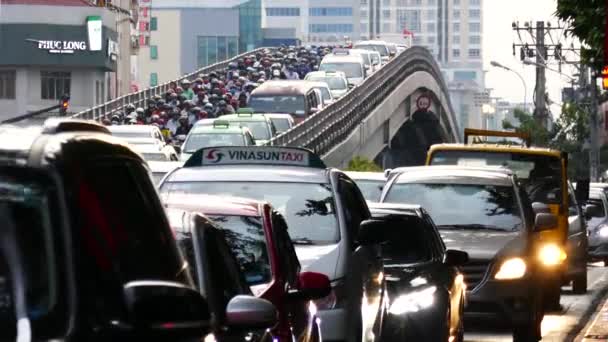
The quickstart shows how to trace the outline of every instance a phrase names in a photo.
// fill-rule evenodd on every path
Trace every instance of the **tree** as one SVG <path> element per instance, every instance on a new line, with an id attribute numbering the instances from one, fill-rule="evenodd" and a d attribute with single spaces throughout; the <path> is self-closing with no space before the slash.
<path id="1" fill-rule="evenodd" d="M 507 120 L 503 120 L 503 128 L 509 130 L 514 130 L 519 133 L 525 133 L 530 136 L 532 141 L 532 145 L 537 146 L 548 146 L 550 139 L 550 132 L 534 119 L 535 118 L 531 114 L 520 109 L 516 108 L 513 113 L 515 118 L 519 121 L 519 126 L 515 126 Z"/>
<path id="2" fill-rule="evenodd" d="M 383 172 L 382 168 L 380 167 L 372 161 L 363 157 L 355 156 L 349 163 L 347 169 L 349 171 L 358 171 L 379 172 Z"/>
<path id="3" fill-rule="evenodd" d="M 569 32 L 575 36 L 586 45 L 582 49 L 581 54 L 582 62 L 593 67 L 597 73 L 602 70 L 604 61 L 604 42 L 606 22 L 606 0 L 558 0 L 557 7 L 556 16 L 570 25 Z"/>

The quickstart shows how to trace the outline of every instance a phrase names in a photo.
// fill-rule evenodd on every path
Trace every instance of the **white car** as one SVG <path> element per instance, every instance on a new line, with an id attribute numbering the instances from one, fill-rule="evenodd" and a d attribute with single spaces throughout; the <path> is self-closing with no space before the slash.
<path id="1" fill-rule="evenodd" d="M 263 114 L 270 119 L 276 128 L 276 133 L 277 135 L 286 131 L 292 128 L 295 124 L 293 117 L 289 114 L 271 113 Z"/>
<path id="2" fill-rule="evenodd" d="M 339 71 L 314 71 L 306 74 L 305 80 L 310 81 L 319 81 L 327 83 L 333 98 L 337 99 L 341 97 L 348 92 L 349 88 L 348 80 L 343 72 Z"/>
<path id="3" fill-rule="evenodd" d="M 157 140 L 159 144 L 166 144 L 164 137 L 159 128 L 155 126 L 149 125 L 119 125 L 115 126 L 109 126 L 107 127 L 113 136 L 125 139 L 140 138 L 148 138 Z"/>
<path id="4" fill-rule="evenodd" d="M 369 41 L 361 41 L 357 43 L 352 47 L 355 49 L 363 49 L 375 51 L 379 52 L 381 56 L 383 63 L 385 63 L 389 61 L 391 55 L 391 51 L 388 46 L 386 42 L 377 40 L 371 40 Z"/>
<path id="5" fill-rule="evenodd" d="M 170 145 L 166 145 L 162 147 L 156 144 L 131 144 L 131 145 L 135 151 L 141 154 L 146 161 L 179 161 L 178 155 L 174 148 Z"/>
<path id="6" fill-rule="evenodd" d="M 366 67 L 363 58 L 359 55 L 337 55 L 329 54 L 324 57 L 320 64 L 319 69 L 321 71 L 340 71 L 345 73 L 349 84 L 356 85 L 362 83 L 366 76 Z"/>
<path id="7" fill-rule="evenodd" d="M 312 84 L 315 89 L 319 91 L 319 94 L 322 100 L 323 104 L 324 107 L 329 105 L 335 101 L 332 95 L 329 87 L 327 83 L 323 81 L 307 81 Z"/>

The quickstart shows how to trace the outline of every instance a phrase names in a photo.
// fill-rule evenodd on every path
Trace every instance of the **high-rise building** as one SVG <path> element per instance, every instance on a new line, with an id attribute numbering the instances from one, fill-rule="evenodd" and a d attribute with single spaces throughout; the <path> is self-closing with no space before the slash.
<path id="1" fill-rule="evenodd" d="M 261 17 L 262 9 L 261 0 L 153 0 L 150 7 L 150 32 L 147 46 L 141 46 L 138 63 L 139 88 L 151 86 L 170 81 L 199 68 L 225 60 L 243 52 L 249 51 L 261 46 L 263 38 L 262 34 Z"/>
<path id="2" fill-rule="evenodd" d="M 482 58 L 482 0 L 360 0 L 361 19 L 360 28 L 362 36 L 366 38 L 377 38 L 397 43 L 406 42 L 405 34 L 412 35 L 412 44 L 427 47 L 439 63 L 449 88 L 454 109 L 460 120 L 460 127 L 482 127 L 480 104 L 475 102 L 476 94 L 483 92 L 485 87 Z"/>
<path id="3" fill-rule="evenodd" d="M 360 13 L 359 0 L 333 0 L 329 2 L 325 0 L 263 0 L 263 28 L 269 32 L 276 32 L 282 29 L 284 39 L 298 40 L 305 44 L 340 43 L 359 39 L 361 34 L 359 23 Z"/>

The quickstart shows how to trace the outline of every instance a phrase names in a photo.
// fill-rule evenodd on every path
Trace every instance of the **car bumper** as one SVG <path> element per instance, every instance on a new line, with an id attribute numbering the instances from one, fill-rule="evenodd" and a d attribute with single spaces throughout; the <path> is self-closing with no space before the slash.
<path id="1" fill-rule="evenodd" d="M 346 309 L 333 309 L 331 310 L 322 310 L 318 311 L 317 315 L 320 319 L 321 323 L 320 324 L 322 337 L 324 341 L 342 341 L 346 340 L 346 327 L 345 323 L 346 317 Z"/>
<path id="2" fill-rule="evenodd" d="M 607 257 L 608 257 L 608 241 L 603 240 L 605 241 L 600 242 L 598 241 L 593 241 L 590 237 L 589 241 L 588 252 L 588 257 L 593 260 L 603 259 Z"/>
<path id="3" fill-rule="evenodd" d="M 534 287 L 539 285 L 533 280 L 529 278 L 522 278 L 524 279 L 499 281 L 489 280 L 472 291 L 467 292 L 467 305 L 465 308 L 465 316 L 472 317 L 499 319 L 509 322 L 513 325 L 524 323 L 529 320 L 531 310 L 530 303 L 532 303 L 532 293 L 536 292 Z"/>
<path id="4" fill-rule="evenodd" d="M 382 340 L 393 341 L 439 341 L 445 338 L 447 323 L 445 320 L 445 313 L 441 314 L 438 310 L 428 310 L 430 311 L 412 313 L 397 315 L 390 314 L 386 317 L 382 331 Z"/>

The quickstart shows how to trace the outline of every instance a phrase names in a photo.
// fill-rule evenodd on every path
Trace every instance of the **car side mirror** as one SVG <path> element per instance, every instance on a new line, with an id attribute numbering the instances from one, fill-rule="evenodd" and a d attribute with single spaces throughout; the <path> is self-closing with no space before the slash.
<path id="1" fill-rule="evenodd" d="M 299 274 L 298 281 L 298 289 L 289 289 L 289 296 L 291 299 L 302 300 L 313 300 L 323 298 L 329 295 L 331 291 L 331 286 L 329 278 L 324 274 L 313 272 L 303 272 Z"/>
<path id="2" fill-rule="evenodd" d="M 310 115 L 312 115 L 318 112 L 319 110 L 320 109 L 316 107 L 312 107 L 311 109 L 310 107 L 309 114 Z"/>
<path id="3" fill-rule="evenodd" d="M 543 213 L 547 213 L 550 214 L 551 212 L 549 207 L 547 204 L 540 202 L 534 202 L 533 204 L 532 202 L 532 207 L 535 214 Z"/>
<path id="4" fill-rule="evenodd" d="M 178 146 L 177 145 L 173 146 L 173 147 L 177 154 L 181 154 L 182 148 L 181 150 L 181 146 Z"/>
<path id="5" fill-rule="evenodd" d="M 226 323 L 229 328 L 240 329 L 263 329 L 270 328 L 277 323 L 277 311 L 274 305 L 267 300 L 253 296 L 239 295 L 230 300 L 226 308 Z"/>
<path id="6" fill-rule="evenodd" d="M 356 86 L 354 84 L 350 83 L 348 85 L 348 89 L 352 89 Z"/>
<path id="7" fill-rule="evenodd" d="M 123 286 L 123 292 L 128 320 L 126 323 L 136 329 L 152 333 L 169 333 L 198 338 L 208 329 L 211 316 L 207 302 L 199 292 L 183 284 L 165 281 L 132 281 Z"/>
<path id="8" fill-rule="evenodd" d="M 598 206 L 594 204 L 587 204 L 584 208 L 584 215 L 587 220 L 588 220 L 597 215 L 598 212 L 600 212 L 600 210 Z"/>
<path id="9" fill-rule="evenodd" d="M 388 240 L 389 231 L 390 227 L 390 220 L 372 219 L 361 222 L 360 227 L 357 238 L 357 242 L 362 245 L 370 245 L 379 244 L 384 242 Z"/>
<path id="10" fill-rule="evenodd" d="M 462 251 L 458 250 L 448 249 L 446 252 L 444 260 L 444 264 L 448 265 L 449 266 L 461 266 L 465 264 L 469 261 L 469 256 L 467 252 Z"/>
<path id="11" fill-rule="evenodd" d="M 555 229 L 557 226 L 557 218 L 555 215 L 548 213 L 537 213 L 535 219 L 535 231 L 545 231 Z"/>
<path id="12" fill-rule="evenodd" d="M 389 169 L 385 169 L 384 172 L 384 177 L 387 178 L 388 178 L 388 177 L 390 174 L 392 170 L 393 169 L 387 168 Z"/>

